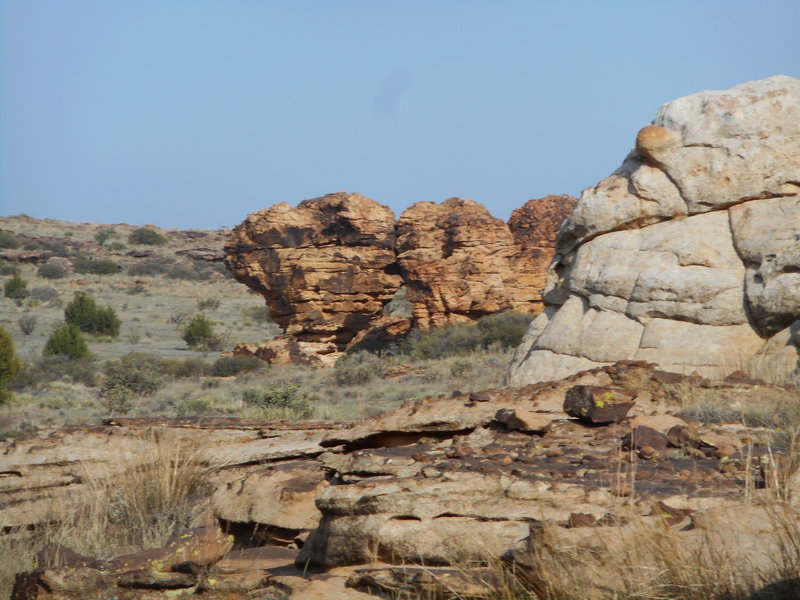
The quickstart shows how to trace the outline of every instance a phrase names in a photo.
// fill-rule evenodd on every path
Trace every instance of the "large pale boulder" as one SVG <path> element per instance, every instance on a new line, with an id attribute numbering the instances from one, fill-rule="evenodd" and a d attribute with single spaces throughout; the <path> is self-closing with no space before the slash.
<path id="1" fill-rule="evenodd" d="M 635 148 L 615 173 L 583 193 L 572 215 L 562 225 L 544 293 L 546 308 L 532 324 L 514 358 L 509 375 L 510 383 L 517 385 L 563 377 L 583 369 L 620 360 L 654 361 L 671 371 L 719 376 L 743 367 L 770 370 L 777 379 L 790 380 L 797 358 L 797 331 L 800 321 L 800 81 L 781 75 L 720 91 L 705 91 L 664 105 L 653 122 L 638 133 Z"/>

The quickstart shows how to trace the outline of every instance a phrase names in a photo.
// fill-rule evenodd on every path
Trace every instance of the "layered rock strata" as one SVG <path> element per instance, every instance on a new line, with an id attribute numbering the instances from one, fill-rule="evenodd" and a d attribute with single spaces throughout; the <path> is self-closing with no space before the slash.
<path id="1" fill-rule="evenodd" d="M 440 204 L 425 202 L 416 203 L 402 214 L 397 226 L 397 255 L 412 306 L 415 323 L 422 328 L 443 326 L 454 322 L 476 320 L 484 316 L 507 310 L 536 313 L 541 309 L 541 291 L 552 254 L 557 228 L 575 204 L 569 196 L 550 197 L 530 202 L 515 211 L 508 224 L 490 215 L 486 208 L 475 202 L 458 198 L 451 198 Z"/>
<path id="2" fill-rule="evenodd" d="M 282 203 L 252 214 L 234 230 L 225 249 L 229 265 L 236 278 L 264 296 L 274 321 L 284 328 L 286 334 L 258 348 L 239 347 L 235 352 L 255 355 L 274 363 L 330 363 L 347 347 L 368 340 L 387 340 L 408 331 L 411 322 L 387 324 L 381 311 L 402 284 L 406 285 L 415 324 L 420 327 L 442 326 L 512 309 L 534 314 L 542 310 L 541 290 L 554 247 L 557 228 L 577 202 L 569 196 L 554 196 L 530 201 L 515 211 L 508 224 L 490 215 L 483 205 L 454 197 L 440 204 L 419 202 L 404 212 L 396 226 L 390 209 L 358 194 L 337 193 L 302 202 L 296 209 Z"/>
<path id="3" fill-rule="evenodd" d="M 486 598 L 506 579 L 488 567 L 499 557 L 515 562 L 515 574 L 539 578 L 550 566 L 573 574 L 587 598 L 618 597 L 631 577 L 595 577 L 594 560 L 608 561 L 604 569 L 632 567 L 616 540 L 626 539 L 627 549 L 646 548 L 633 579 L 659 571 L 652 535 L 695 557 L 706 557 L 723 547 L 742 576 L 755 567 L 758 581 L 776 581 L 787 547 L 782 536 L 795 535 L 800 522 L 797 506 L 800 480 L 781 471 L 782 451 L 768 443 L 775 431 L 769 428 L 745 429 L 738 423 L 703 423 L 677 411 L 687 390 L 746 405 L 790 401 L 792 392 L 760 384 L 720 383 L 656 370 L 644 363 L 622 363 L 583 372 L 561 381 L 410 402 L 393 411 L 352 426 L 322 422 L 272 422 L 216 418 L 175 420 L 115 419 L 101 426 L 48 431 L 0 446 L 0 535 L 20 535 L 41 525 L 70 519 L 97 499 L 91 473 L 123 489 L 127 470 L 145 468 L 150 460 L 173 462 L 176 456 L 195 456 L 206 469 L 211 495 L 194 508 L 191 528 L 161 548 L 113 553 L 98 560 L 56 546 L 43 549 L 33 570 L 18 575 L 13 600 L 52 600 L 77 597 L 166 598 L 183 593 L 228 600 L 251 598 L 386 598 L 402 594 Z M 626 412 L 605 426 L 563 412 L 576 388 L 593 391 L 594 405 L 607 393 L 631 399 Z M 640 536 L 631 526 L 638 523 L 651 525 Z M 779 494 L 793 505 L 768 503 Z M 746 490 L 755 502 L 743 505 Z"/>
<path id="4" fill-rule="evenodd" d="M 638 133 L 636 146 L 616 172 L 583 193 L 575 209 L 559 231 L 555 256 L 544 293 L 546 308 L 532 324 L 511 365 L 509 382 L 516 385 L 560 377 L 591 367 L 623 359 L 654 361 L 675 372 L 699 372 L 713 377 L 740 367 L 756 368 L 756 364 L 789 378 L 796 362 L 800 313 L 800 80 L 779 76 L 740 85 L 725 91 L 707 91 L 666 103 L 653 122 Z"/>
<path id="5" fill-rule="evenodd" d="M 394 253 L 395 240 L 394 215 L 390 209 L 368 198 L 355 194 L 339 193 L 301 202 L 296 209 L 284 203 L 253 213 L 233 231 L 225 247 L 229 267 L 237 279 L 265 296 L 273 320 L 295 339 L 303 352 L 313 357 L 333 355 L 341 351 L 356 334 L 365 329 L 402 284 Z"/>

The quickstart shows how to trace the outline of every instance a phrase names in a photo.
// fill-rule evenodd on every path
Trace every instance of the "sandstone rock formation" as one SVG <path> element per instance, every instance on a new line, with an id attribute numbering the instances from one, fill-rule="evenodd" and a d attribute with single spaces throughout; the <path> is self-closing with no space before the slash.
<path id="1" fill-rule="evenodd" d="M 443 326 L 454 322 L 472 320 L 494 313 L 513 309 L 528 313 L 537 313 L 541 308 L 540 291 L 544 283 L 544 275 L 551 259 L 557 228 L 573 207 L 575 201 L 568 196 L 550 197 L 530 202 L 515 211 L 508 224 L 491 216 L 484 206 L 472 201 L 453 197 L 440 204 L 425 202 L 416 203 L 402 214 L 397 226 L 397 254 L 413 309 L 415 323 L 422 328 Z"/>
<path id="2" fill-rule="evenodd" d="M 731 568 L 765 583 L 776 579 L 800 523 L 797 507 L 800 481 L 780 478 L 781 451 L 763 443 L 774 431 L 743 429 L 740 423 L 702 423 L 676 411 L 687 388 L 749 403 L 791 399 L 789 390 L 747 383 L 713 383 L 701 378 L 657 371 L 644 362 L 626 362 L 582 372 L 560 381 L 410 402 L 393 411 L 352 426 L 325 422 L 270 422 L 235 419 L 114 419 L 100 426 L 49 431 L 0 445 L 0 535 L 73 518 L 82 504 L 94 500 L 89 472 L 100 472 L 113 482 L 128 470 L 140 468 L 154 442 L 174 451 L 162 455 L 168 463 L 184 453 L 177 448 L 194 448 L 201 464 L 217 465 L 207 473 L 212 497 L 196 505 L 192 527 L 163 546 L 94 559 L 62 548 L 45 547 L 32 570 L 18 575 L 13 600 L 58 600 L 77 597 L 166 598 L 182 592 L 214 599 L 279 598 L 301 600 L 315 598 L 369 599 L 425 594 L 436 597 L 490 598 L 501 573 L 488 567 L 500 557 L 515 564 L 515 573 L 538 578 L 552 569 L 572 577 L 586 597 L 609 598 L 627 583 L 625 551 L 643 548 L 633 579 L 660 572 L 659 551 L 669 546 L 713 565 L 714 552 L 724 551 Z M 634 400 L 628 419 L 604 427 L 564 414 L 565 400 L 575 388 L 596 390 L 601 387 Z M 788 490 L 790 505 L 770 502 Z M 746 487 L 754 496 L 754 505 L 742 505 Z M 596 566 L 609 576 L 593 576 Z"/>
<path id="3" fill-rule="evenodd" d="M 470 320 L 509 309 L 535 314 L 542 310 L 541 290 L 554 249 L 556 230 L 578 201 L 568 196 L 553 196 L 531 201 L 515 211 L 508 224 L 491 216 L 481 204 L 454 197 L 440 204 L 421 201 L 404 212 L 396 226 L 390 209 L 358 194 L 337 193 L 303 202 L 295 209 L 283 203 L 252 214 L 234 230 L 225 249 L 234 277 L 265 296 L 273 320 L 285 329 L 285 334 L 258 348 L 237 348 L 236 353 L 253 354 L 276 364 L 332 362 L 348 345 L 391 339 L 408 331 L 411 323 L 395 320 L 388 324 L 380 311 L 402 284 L 406 284 L 415 324 L 423 328 Z"/>
<path id="4" fill-rule="evenodd" d="M 283 202 L 254 213 L 234 229 L 225 248 L 229 266 L 237 279 L 265 296 L 273 320 L 292 336 L 307 354 L 317 357 L 336 354 L 377 315 L 402 284 L 394 254 L 395 239 L 394 216 L 391 210 L 366 197 L 355 194 L 339 193 L 301 202 L 296 209 Z"/>
<path id="5" fill-rule="evenodd" d="M 553 379 L 601 364 L 630 359 L 653 361 L 672 371 L 720 376 L 741 367 L 767 363 L 769 370 L 791 372 L 796 361 L 800 318 L 800 80 L 779 76 L 740 85 L 726 91 L 707 91 L 666 103 L 653 122 L 638 133 L 636 146 L 616 172 L 585 192 L 559 232 L 556 252 L 544 296 L 546 309 L 532 324 L 510 367 L 510 383 L 517 384 Z"/>

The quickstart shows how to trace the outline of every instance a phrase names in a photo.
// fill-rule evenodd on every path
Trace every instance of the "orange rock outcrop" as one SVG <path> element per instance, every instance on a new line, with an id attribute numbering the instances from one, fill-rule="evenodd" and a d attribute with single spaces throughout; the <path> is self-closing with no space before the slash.
<path id="1" fill-rule="evenodd" d="M 479 203 L 454 197 L 442 203 L 420 202 L 407 209 L 396 224 L 391 209 L 363 196 L 341 192 L 301 202 L 295 209 L 284 202 L 253 213 L 234 229 L 225 248 L 227 263 L 236 278 L 264 296 L 272 318 L 286 333 L 256 350 L 242 346 L 234 352 L 253 354 L 271 362 L 330 363 L 351 344 L 407 332 L 411 323 L 392 322 L 391 328 L 381 321 L 384 306 L 401 286 L 406 284 L 415 326 L 425 328 L 478 319 L 487 315 L 512 309 L 531 314 L 541 312 L 541 290 L 553 252 L 558 227 L 577 202 L 569 196 L 553 196 L 531 201 L 515 211 L 508 223 L 494 217 Z"/>

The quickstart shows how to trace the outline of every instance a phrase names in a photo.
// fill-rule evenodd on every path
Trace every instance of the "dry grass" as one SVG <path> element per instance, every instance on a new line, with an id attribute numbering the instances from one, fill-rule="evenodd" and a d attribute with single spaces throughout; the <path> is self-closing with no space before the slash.
<path id="1" fill-rule="evenodd" d="M 0 538 L 0 597 L 8 597 L 13 581 L 14 574 L 35 567 L 35 554 L 47 544 L 59 544 L 96 558 L 107 559 L 125 553 L 162 546 L 171 535 L 187 527 L 198 514 L 198 507 L 211 490 L 207 486 L 208 476 L 223 465 L 208 464 L 197 443 L 163 441 L 151 434 L 142 440 L 144 451 L 139 453 L 134 462 L 121 471 L 98 470 L 90 464 L 85 465 L 83 478 L 86 490 L 79 508 L 71 519 L 44 525 L 33 531 L 8 532 Z"/>
<path id="2" fill-rule="evenodd" d="M 800 577 L 800 532 L 797 525 L 776 512 L 769 519 L 773 531 L 770 547 L 756 541 L 741 542 L 743 547 L 725 547 L 724 542 L 732 540 L 720 532 L 678 531 L 659 520 L 639 518 L 622 527 L 589 529 L 572 544 L 566 546 L 557 534 L 552 539 L 546 532 L 537 538 L 531 555 L 536 569 L 527 572 L 527 583 L 532 597 L 544 600 L 594 600 L 619 599 L 658 600 L 786 600 L 799 597 L 800 587 L 794 579 Z"/>

